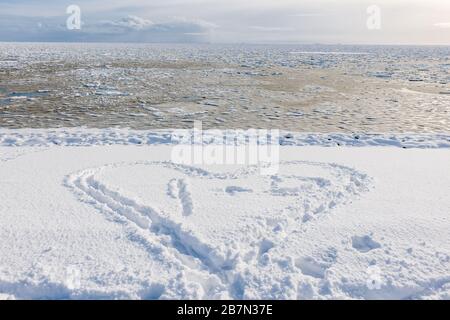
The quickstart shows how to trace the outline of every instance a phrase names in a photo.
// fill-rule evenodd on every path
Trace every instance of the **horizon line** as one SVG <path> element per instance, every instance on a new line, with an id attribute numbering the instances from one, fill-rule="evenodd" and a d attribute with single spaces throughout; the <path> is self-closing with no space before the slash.
<path id="1" fill-rule="evenodd" d="M 61 41 L 57 40 L 51 41 L 23 41 L 1 40 L 0 38 L 0 43 L 15 43 L 20 44 L 33 43 L 54 44 L 52 43 L 73 44 L 144 44 L 165 45 L 170 44 L 193 45 L 281 45 L 312 45 L 335 46 L 413 46 L 436 47 L 450 47 L 450 44 L 416 43 L 363 43 L 359 42 L 349 43 L 332 43 L 310 42 L 252 42 L 250 41 L 236 42 L 174 42 L 170 41 L 166 42 L 156 42 L 122 41 Z"/>

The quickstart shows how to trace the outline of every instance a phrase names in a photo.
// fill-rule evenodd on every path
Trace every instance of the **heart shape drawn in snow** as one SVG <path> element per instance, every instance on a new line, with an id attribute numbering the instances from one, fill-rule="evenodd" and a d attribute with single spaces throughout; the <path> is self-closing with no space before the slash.
<path id="1" fill-rule="evenodd" d="M 142 161 L 129 163 L 118 163 L 81 171 L 67 177 L 66 184 L 83 199 L 144 234 L 149 242 L 160 244 L 186 265 L 218 276 L 224 285 L 229 285 L 231 272 L 241 263 L 254 263 L 277 244 L 272 237 L 288 239 L 291 234 L 307 227 L 311 221 L 350 201 L 369 188 L 370 177 L 351 168 L 336 164 L 305 161 L 281 161 L 278 175 L 266 176 L 259 174 L 259 167 L 241 167 L 232 172 L 208 171 L 201 168 L 165 162 Z"/>

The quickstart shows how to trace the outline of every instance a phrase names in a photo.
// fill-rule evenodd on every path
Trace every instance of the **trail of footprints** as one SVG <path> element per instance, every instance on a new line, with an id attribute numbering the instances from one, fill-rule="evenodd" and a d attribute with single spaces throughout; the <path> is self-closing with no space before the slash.
<path id="1" fill-rule="evenodd" d="M 70 175 L 66 178 L 66 185 L 83 201 L 87 202 L 103 212 L 109 214 L 140 234 L 151 248 L 155 248 L 164 253 L 160 260 L 164 261 L 173 269 L 175 264 L 178 272 L 188 277 L 192 272 L 196 274 L 195 279 L 203 278 L 204 298 L 218 297 L 243 298 L 243 291 L 248 282 L 255 282 L 253 278 L 260 278 L 259 274 L 244 275 L 235 269 L 256 270 L 251 266 L 263 267 L 270 264 L 269 253 L 277 244 L 276 237 L 261 239 L 259 235 L 276 233 L 276 225 L 266 217 L 264 223 L 255 228 L 255 234 L 251 235 L 252 243 L 241 244 L 243 248 L 251 248 L 239 258 L 231 252 L 204 242 L 191 230 L 161 212 L 150 204 L 142 204 L 112 189 L 97 178 L 98 174 L 107 170 L 135 165 L 160 166 L 180 172 L 186 177 L 181 179 L 169 179 L 166 186 L 167 196 L 178 201 L 181 215 L 188 219 L 195 214 L 194 198 L 191 192 L 189 183 L 190 179 L 221 180 L 229 185 L 223 190 L 231 196 L 240 193 L 253 193 L 253 189 L 234 186 L 232 182 L 239 178 L 255 175 L 259 173 L 259 167 L 250 167 L 227 173 L 214 173 L 199 168 L 174 164 L 170 162 L 143 162 L 119 163 L 86 170 Z M 300 217 L 276 217 L 282 223 L 295 223 L 304 228 L 311 217 L 318 217 L 338 206 L 346 203 L 368 189 L 371 181 L 366 175 L 348 167 L 335 164 L 301 161 L 281 162 L 281 166 L 313 167 L 323 169 L 329 172 L 329 177 L 307 177 L 291 175 L 280 175 L 267 177 L 269 188 L 268 192 L 274 196 L 283 196 L 298 197 L 301 192 L 311 192 L 300 208 L 304 215 Z M 295 258 L 294 265 L 304 274 L 317 278 L 321 278 L 326 269 L 330 267 L 338 252 L 332 251 L 324 263 L 318 262 L 311 258 Z M 293 179 L 306 188 L 292 186 L 282 187 L 284 179 Z M 289 238 L 292 232 L 288 231 L 282 238 Z M 314 197 L 316 201 L 308 202 L 309 196 Z M 296 230 L 295 225 L 288 230 Z M 248 254 L 252 249 L 256 254 Z M 275 268 L 274 263 L 269 268 Z"/>

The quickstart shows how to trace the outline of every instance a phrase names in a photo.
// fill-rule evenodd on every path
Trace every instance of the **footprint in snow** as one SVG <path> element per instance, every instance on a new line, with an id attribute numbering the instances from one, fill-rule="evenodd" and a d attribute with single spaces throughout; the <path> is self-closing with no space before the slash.
<path id="1" fill-rule="evenodd" d="M 336 262 L 338 254 L 336 248 L 329 248 L 317 257 L 313 257 L 309 256 L 296 259 L 295 262 L 296 267 L 300 269 L 303 274 L 316 278 L 321 279 L 325 278 L 326 273 L 329 268 Z"/>
<path id="2" fill-rule="evenodd" d="M 352 239 L 352 247 L 360 252 L 365 253 L 375 249 L 381 248 L 381 244 L 372 239 L 369 235 L 365 235 L 363 236 L 353 236 Z"/>

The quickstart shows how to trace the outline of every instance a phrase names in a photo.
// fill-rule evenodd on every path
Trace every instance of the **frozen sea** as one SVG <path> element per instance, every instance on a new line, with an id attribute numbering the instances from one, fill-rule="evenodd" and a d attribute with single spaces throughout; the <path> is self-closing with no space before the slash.
<path id="1" fill-rule="evenodd" d="M 450 117 L 450 47 L 375 46 L 269 45 L 93 44 L 25 43 L 0 43 L 0 128 L 55 128 L 68 127 L 154 129 L 191 128 L 194 120 L 202 121 L 205 128 L 277 128 L 295 132 L 358 133 L 448 133 Z"/>

